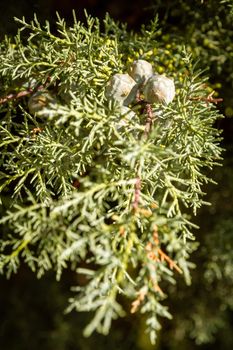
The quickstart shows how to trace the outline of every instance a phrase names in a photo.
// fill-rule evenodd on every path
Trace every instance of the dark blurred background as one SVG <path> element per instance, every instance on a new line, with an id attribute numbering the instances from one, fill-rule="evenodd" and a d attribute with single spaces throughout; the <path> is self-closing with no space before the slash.
<path id="1" fill-rule="evenodd" d="M 224 168 L 214 170 L 214 177 L 219 186 L 209 186 L 207 190 L 209 194 L 207 200 L 213 201 L 213 206 L 202 210 L 196 220 L 203 227 L 197 235 L 202 247 L 192 256 L 198 267 L 193 273 L 193 283 L 191 287 L 185 286 L 184 281 L 179 281 L 178 289 L 173 291 L 170 301 L 170 308 L 174 315 L 174 321 L 163 321 L 163 328 L 156 346 L 151 346 L 144 333 L 143 318 L 137 315 L 131 315 L 114 323 L 110 335 L 106 337 L 96 334 L 87 339 L 82 336 L 82 330 L 90 315 L 73 313 L 66 315 L 63 312 L 67 305 L 67 299 L 71 296 L 70 287 L 78 282 L 76 275 L 68 271 L 64 272 L 61 282 L 56 282 L 54 274 L 50 273 L 38 280 L 26 266 L 22 265 L 18 274 L 7 280 L 0 275 L 0 350 L 83 350 L 96 349 L 149 350 L 153 349 L 164 350 L 190 350 L 195 349 L 206 350 L 218 348 L 222 350 L 233 349 L 232 320 L 231 304 L 233 308 L 232 291 L 232 279 L 223 274 L 222 279 L 214 278 L 210 281 L 204 274 L 204 267 L 209 264 L 209 257 L 213 252 L 213 240 L 219 245 L 219 231 L 228 238 L 226 244 L 232 246 L 233 221 L 232 220 L 233 170 L 232 146 L 233 122 L 230 118 L 233 114 L 232 89 L 232 75 L 233 57 L 226 48 L 232 44 L 232 25 L 225 7 L 218 5 L 219 1 L 177 0 L 173 1 L 165 0 L 136 0 L 132 1 L 118 0 L 10 0 L 0 2 L 0 37 L 16 34 L 17 30 L 13 17 L 21 18 L 25 16 L 27 21 L 33 18 L 33 13 L 37 14 L 39 21 L 49 20 L 53 26 L 56 21 L 56 11 L 65 18 L 68 24 L 72 24 L 72 9 L 76 10 L 77 19 L 84 20 L 84 7 L 90 15 L 104 18 L 106 11 L 115 19 L 127 23 L 129 30 L 139 31 L 142 23 L 147 24 L 157 13 L 164 33 L 172 38 L 176 35 L 186 42 L 199 45 L 204 68 L 208 65 L 210 80 L 213 86 L 218 86 L 217 91 L 220 97 L 224 97 L 224 102 L 217 107 L 228 117 L 219 121 L 216 127 L 223 129 Z M 220 40 L 216 50 L 206 44 L 206 37 Z M 226 246 L 222 246 L 222 251 L 218 252 L 219 266 L 226 270 L 226 262 L 220 260 Z M 207 326 L 208 321 L 211 327 L 209 339 L 201 341 L 200 335 L 203 330 L 203 338 L 208 333 Z M 222 18 L 223 25 L 216 28 L 217 18 Z M 193 331 L 200 332 L 198 340 Z M 229 269 L 233 269 L 228 257 Z M 203 231 L 209 238 L 203 237 Z M 219 58 L 213 61 L 212 56 Z"/>
<path id="2" fill-rule="evenodd" d="M 151 6 L 153 2 L 150 0 L 137 0 L 133 1 L 115 0 L 38 0 L 10 0 L 6 2 L 1 1 L 0 5 L 1 17 L 1 26 L 0 30 L 2 35 L 15 32 L 17 27 L 12 20 L 14 16 L 21 18 L 23 15 L 28 19 L 32 18 L 34 13 L 36 13 L 41 21 L 47 19 L 52 22 L 55 21 L 56 15 L 55 17 L 56 11 L 69 22 L 72 20 L 72 9 L 75 9 L 78 18 L 82 20 L 85 16 L 83 10 L 86 9 L 89 14 L 102 18 L 103 18 L 107 11 L 112 17 L 128 23 L 131 28 L 136 28 L 147 19 L 151 17 L 153 11 Z"/>

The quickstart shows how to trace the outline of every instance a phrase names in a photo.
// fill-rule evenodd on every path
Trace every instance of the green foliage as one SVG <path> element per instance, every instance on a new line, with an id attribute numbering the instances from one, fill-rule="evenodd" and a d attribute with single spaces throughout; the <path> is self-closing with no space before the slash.
<path id="1" fill-rule="evenodd" d="M 113 73 L 124 72 L 135 58 L 149 59 L 155 70 L 164 57 L 164 47 L 157 40 L 159 33 L 156 18 L 148 28 L 143 27 L 140 34 L 128 33 L 126 27 L 115 23 L 107 15 L 101 32 L 99 21 L 88 16 L 86 26 L 75 19 L 73 27 L 67 28 L 65 21 L 58 16 L 57 33 L 52 33 L 48 21 L 43 27 L 36 18 L 30 24 L 23 19 L 18 21 L 21 27 L 14 40 L 7 39 L 1 44 L 0 71 L 2 84 L 1 115 L 1 168 L 0 179 L 2 223 L 0 270 L 8 276 L 17 271 L 22 260 L 40 277 L 48 270 L 54 269 L 59 280 L 64 269 L 69 268 L 84 276 L 79 286 L 73 288 L 77 295 L 70 299 L 68 310 L 93 312 L 93 317 L 83 333 L 88 336 L 95 330 L 104 334 L 108 333 L 113 319 L 124 315 L 129 306 L 124 300 L 130 300 L 132 313 L 137 311 L 146 315 L 147 331 L 153 344 L 160 328 L 159 317 L 172 318 L 164 303 L 167 287 L 174 284 L 179 272 L 183 273 L 186 283 L 191 284 L 190 269 L 194 265 L 188 258 L 197 245 L 194 241 L 192 216 L 205 203 L 203 186 L 212 180 L 206 173 L 220 162 L 219 132 L 212 126 L 220 115 L 215 106 L 207 101 L 206 79 L 183 47 L 178 45 L 174 49 L 176 68 L 165 73 L 174 77 L 177 94 L 173 102 L 168 106 L 152 105 L 153 123 L 148 136 L 144 137 L 148 117 L 144 102 L 130 105 L 136 116 L 126 120 L 119 107 L 105 98 L 105 87 Z M 51 94 L 53 102 L 43 105 L 39 113 L 29 113 L 28 102 L 30 95 L 38 92 Z"/>
<path id="2" fill-rule="evenodd" d="M 152 6 L 155 12 L 161 12 L 160 21 L 163 25 L 162 38 L 162 42 L 167 43 L 169 51 L 171 45 L 175 47 L 181 43 L 185 44 L 188 52 L 192 52 L 193 56 L 199 58 L 202 69 L 207 69 L 210 76 L 211 86 L 220 96 L 224 96 L 224 105 L 225 115 L 232 117 L 232 111 L 233 107 L 231 95 L 233 78 L 233 54 L 232 45 L 233 39 L 232 14 L 233 4 L 232 0 L 222 0 L 224 1 L 212 0 L 205 1 L 197 0 L 181 0 L 173 1 L 165 0 L 163 1 L 152 1 Z M 175 65 L 176 60 L 171 53 L 166 56 L 167 64 Z"/>
<path id="3" fill-rule="evenodd" d="M 202 348 L 213 349 L 217 346 L 225 350 L 231 349 L 233 342 L 231 329 L 232 315 L 232 269 L 233 265 L 232 246 L 233 233 L 232 212 L 232 162 L 229 158 L 230 152 L 225 157 L 224 168 L 216 168 L 214 178 L 219 183 L 218 187 L 210 185 L 208 198 L 212 203 L 212 207 L 203 207 L 197 219 L 201 224 L 202 229 L 197 236 L 200 243 L 200 248 L 193 254 L 193 258 L 196 263 L 196 268 L 192 274 L 192 286 L 188 289 L 178 288 L 178 286 L 173 286 L 174 289 L 170 292 L 171 297 L 169 301 L 174 314 L 176 315 L 169 330 L 165 329 L 161 337 L 161 349 L 166 346 L 170 349 L 174 349 L 178 348 L 183 349 L 196 349 L 198 344 Z"/>

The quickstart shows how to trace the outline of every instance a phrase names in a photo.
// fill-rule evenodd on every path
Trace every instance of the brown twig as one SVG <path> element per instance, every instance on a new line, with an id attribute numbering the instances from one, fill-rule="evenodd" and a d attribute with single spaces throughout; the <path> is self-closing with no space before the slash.
<path id="1" fill-rule="evenodd" d="M 11 100 L 13 100 L 27 96 L 32 94 L 37 91 L 45 89 L 48 84 L 50 81 L 50 77 L 48 77 L 46 83 L 43 85 L 38 85 L 36 88 L 36 86 L 32 89 L 33 88 L 29 88 L 25 90 L 19 92 L 15 94 L 10 94 L 4 97 L 0 98 L 0 104 L 3 104 Z"/>
<path id="2" fill-rule="evenodd" d="M 138 297 L 133 301 L 131 305 L 131 309 L 130 311 L 131 313 L 135 313 L 138 309 L 140 305 L 144 300 L 147 293 L 147 288 L 143 287 L 143 289 L 142 287 L 138 293 Z"/>
<path id="3" fill-rule="evenodd" d="M 159 243 L 158 230 L 157 225 L 155 225 L 153 233 L 153 239 L 154 243 L 150 242 L 148 242 L 146 246 L 147 256 L 148 259 L 153 261 L 156 262 L 162 262 L 166 261 L 169 265 L 169 267 L 172 271 L 174 269 L 181 274 L 182 274 L 182 271 L 178 265 L 159 247 L 160 241 Z"/>
<path id="4" fill-rule="evenodd" d="M 173 268 L 178 272 L 181 274 L 183 273 L 183 272 L 175 262 L 166 254 L 162 251 L 163 250 L 159 248 L 158 251 L 159 257 L 160 255 L 160 260 L 161 262 L 166 261 L 168 262 L 169 266 L 170 269 L 173 270 Z"/>
<path id="5" fill-rule="evenodd" d="M 152 126 L 153 120 L 153 114 L 151 104 L 146 104 L 145 108 L 147 116 L 145 127 L 143 135 L 144 140 L 145 139 L 147 139 L 147 137 L 148 137 Z"/>
<path id="6" fill-rule="evenodd" d="M 25 90 L 15 94 L 10 94 L 2 98 L 0 98 L 0 104 L 3 104 L 11 100 L 21 98 L 28 95 L 32 94 L 34 90 L 32 89 L 27 89 L 29 90 Z"/>
<path id="7" fill-rule="evenodd" d="M 153 120 L 153 114 L 151 104 L 146 103 L 145 110 L 147 115 L 146 122 L 143 135 L 142 136 L 143 139 L 147 139 L 149 135 L 152 126 Z M 141 182 L 139 175 L 137 175 L 135 186 L 134 198 L 132 206 L 135 213 L 137 211 L 140 198 Z M 142 101 L 139 92 L 137 96 L 137 101 L 140 102 Z"/>
<path id="8" fill-rule="evenodd" d="M 132 206 L 134 211 L 136 212 L 137 211 L 140 199 L 141 185 L 141 181 L 139 175 L 136 179 L 135 185 L 134 198 Z"/>
<path id="9" fill-rule="evenodd" d="M 223 101 L 223 98 L 213 98 L 213 96 L 215 92 L 216 91 L 212 91 L 207 97 L 195 96 L 197 97 L 191 97 L 188 99 L 195 101 L 204 101 L 208 103 L 212 103 L 216 104 Z"/>

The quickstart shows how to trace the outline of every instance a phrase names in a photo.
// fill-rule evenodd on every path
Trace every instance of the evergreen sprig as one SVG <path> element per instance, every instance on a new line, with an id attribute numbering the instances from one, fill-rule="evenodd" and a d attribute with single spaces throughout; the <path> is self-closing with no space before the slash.
<path id="1" fill-rule="evenodd" d="M 221 161 L 220 137 L 219 131 L 212 127 L 219 115 L 206 90 L 206 79 L 193 63 L 191 58 L 181 47 L 177 47 L 177 73 L 172 72 L 177 90 L 176 98 L 169 106 L 151 105 L 151 127 L 144 137 L 148 111 L 144 101 L 132 103 L 131 108 L 135 115 L 132 119 L 121 112 L 120 106 L 105 97 L 106 84 L 114 73 L 123 72 L 135 58 L 150 59 L 155 71 L 164 50 L 156 40 L 158 31 L 156 18 L 148 29 L 143 27 L 140 34 L 128 33 L 126 28 L 106 17 L 101 32 L 99 21 L 88 16 L 86 26 L 75 19 L 73 27 L 67 28 L 65 21 L 58 16 L 57 31 L 52 33 L 48 21 L 43 27 L 35 17 L 33 21 L 17 20 L 21 26 L 17 36 L 13 39 L 6 38 L 1 47 L 0 70 L 2 84 L 1 113 L 1 169 L 0 178 L 2 226 L 0 269 L 9 276 L 18 269 L 23 259 L 40 278 L 48 269 L 55 269 L 59 280 L 63 270 L 69 267 L 85 276 L 85 283 L 75 288 L 77 295 L 71 299 L 68 310 L 93 311 L 94 316 L 84 333 L 89 336 L 94 330 L 107 334 L 114 318 L 125 315 L 121 302 L 122 296 L 131 300 L 130 312 L 141 312 L 147 315 L 147 326 L 151 341 L 155 343 L 157 331 L 160 327 L 158 317 L 172 317 L 163 304 L 168 283 L 174 283 L 180 272 L 190 284 L 190 270 L 193 266 L 188 257 L 196 247 L 192 230 L 196 227 L 191 220 L 192 214 L 205 203 L 203 186 L 212 181 L 206 173 Z M 33 113 L 28 104 L 30 96 L 51 94 L 51 100 L 43 105 L 39 112 Z M 157 56 L 151 55 L 156 48 Z"/>

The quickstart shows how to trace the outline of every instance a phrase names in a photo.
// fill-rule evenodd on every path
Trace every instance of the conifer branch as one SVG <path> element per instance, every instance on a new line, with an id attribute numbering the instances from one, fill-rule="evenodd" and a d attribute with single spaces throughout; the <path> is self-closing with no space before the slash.
<path id="1" fill-rule="evenodd" d="M 24 19 L 19 22 L 29 39 L 22 42 L 19 34 L 16 38 L 17 46 L 12 50 L 10 41 L 6 41 L 0 54 L 0 74 L 7 92 L 12 91 L 16 81 L 31 82 L 36 76 L 41 85 L 33 87 L 28 84 L 26 90 L 4 96 L 0 99 L 1 115 L 0 140 L 1 168 L 0 177 L 1 183 L 0 190 L 8 199 L 2 208 L 0 224 L 6 233 L 0 242 L 0 271 L 9 275 L 17 271 L 23 259 L 40 278 L 46 271 L 54 269 L 58 280 L 63 270 L 71 266 L 78 273 L 84 274 L 85 283 L 74 288 L 78 296 L 71 298 L 69 310 L 93 311 L 95 315 L 86 329 L 87 336 L 95 330 L 106 334 L 109 330 L 113 319 L 125 315 L 121 303 L 116 297 L 120 293 L 131 301 L 131 313 L 138 311 L 146 314 L 148 331 L 152 342 L 156 340 L 156 333 L 160 326 L 158 317 L 171 317 L 162 301 L 164 294 L 160 286 L 163 280 L 175 282 L 176 271 L 189 278 L 189 255 L 195 248 L 191 231 L 194 226 L 186 215 L 190 215 L 203 205 L 203 186 L 211 181 L 205 169 L 211 169 L 221 158 L 221 149 L 219 145 L 219 132 L 212 127 L 219 116 L 218 111 L 195 101 L 219 102 L 210 95 L 203 100 L 203 79 L 200 72 L 196 72 L 189 55 L 182 58 L 180 46 L 173 57 L 180 57 L 175 66 L 177 71 L 166 72 L 172 79 L 152 75 L 152 84 L 170 86 L 170 92 L 163 98 L 163 102 L 172 102 L 168 108 L 164 108 L 162 118 L 157 118 L 153 129 L 156 112 L 152 110 L 156 95 L 150 96 L 150 84 L 143 90 L 150 79 L 144 81 L 139 89 L 150 99 L 142 100 L 138 91 L 135 104 L 135 90 L 138 86 L 135 80 L 127 74 L 121 74 L 135 58 L 142 57 L 150 73 L 157 70 L 149 53 L 154 51 L 157 28 L 156 20 L 139 34 L 129 33 L 108 17 L 105 21 L 102 34 L 98 21 L 88 16 L 86 25 L 76 21 L 69 29 L 62 18 L 58 18 L 59 37 L 51 34 L 48 23 L 42 28 L 36 17 L 28 24 Z M 30 101 L 39 90 L 39 94 L 51 93 L 55 101 L 47 104 L 45 95 L 37 122 L 36 111 L 30 108 Z M 110 97 L 113 89 L 119 104 L 112 103 L 105 93 L 114 74 L 110 91 Z M 174 87 L 179 81 L 183 81 L 178 98 L 174 98 Z M 190 74 L 184 76 L 183 61 L 190 70 Z M 158 60 L 164 61 L 162 48 L 158 52 Z M 119 83 L 124 85 L 124 94 L 118 93 Z M 13 99 L 16 103 L 7 105 L 7 112 L 3 104 Z M 166 252 L 179 259 L 177 264 Z M 195 96 L 193 101 L 189 96 Z M 119 125 L 119 115 L 122 119 Z"/>

